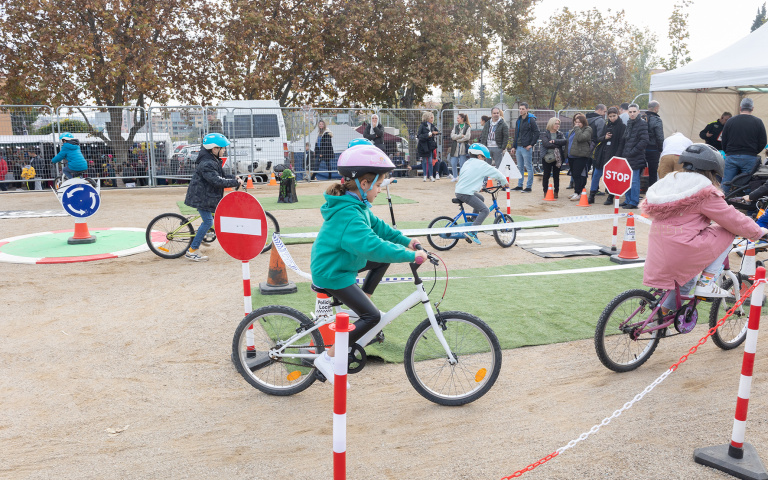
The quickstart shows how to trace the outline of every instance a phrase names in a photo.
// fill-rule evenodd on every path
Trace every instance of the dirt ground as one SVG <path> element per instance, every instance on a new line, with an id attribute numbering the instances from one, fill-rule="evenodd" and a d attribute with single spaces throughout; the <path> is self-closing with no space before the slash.
<path id="1" fill-rule="evenodd" d="M 208 263 L 161 259 L 148 252 L 114 260 L 58 265 L 0 264 L 1 339 L 0 352 L 0 478 L 143 478 L 297 479 L 330 478 L 332 470 L 332 387 L 318 383 L 294 397 L 271 397 L 251 388 L 236 372 L 230 361 L 232 335 L 242 316 L 241 266 L 216 245 L 207 249 Z M 595 355 L 592 340 L 504 351 L 501 376 L 486 397 L 460 408 L 441 407 L 424 399 L 409 385 L 402 364 L 374 363 L 350 379 L 347 450 L 348 479 L 496 479 L 507 476 L 567 444 L 631 400 L 690 348 L 706 331 L 701 327 L 692 334 L 664 340 L 646 365 L 632 373 L 616 374 L 605 369 Z M 689 361 L 637 404 L 597 433 L 524 477 L 534 479 L 713 479 L 730 477 L 693 462 L 693 449 L 729 442 L 741 367 L 742 350 L 723 352 L 708 341 Z M 101 210 L 88 221 L 90 227 L 145 227 L 156 214 L 176 210 L 175 202 L 184 198 L 185 188 L 104 191 Z M 427 220 L 456 210 L 450 203 L 454 185 L 445 180 L 432 183 L 401 179 L 392 192 L 420 203 L 395 206 L 398 220 Z M 479 247 L 462 243 L 444 256 L 450 269 L 548 261 L 515 247 L 503 250 L 490 240 Z M 765 349 L 758 349 L 746 437 L 768 461 L 768 393 L 764 379 L 768 356 Z M 586 210 L 562 197 L 558 202 L 543 202 L 539 178 L 532 194 L 513 192 L 513 213 L 539 219 L 613 211 L 599 204 Z M 0 238 L 72 227 L 72 218 L 0 219 Z M 0 210 L 45 210 L 58 208 L 52 193 L 0 193 Z M 562 230 L 605 244 L 610 243 L 611 221 L 563 225 Z M 281 226 L 321 225 L 319 211 L 285 210 L 275 212 Z M 250 264 L 254 285 L 266 278 L 268 255 Z M 310 245 L 289 247 L 300 266 L 308 269 Z M 321 193 L 328 183 L 300 184 L 298 196 Z M 645 254 L 648 226 L 637 225 L 638 251 Z M 376 206 L 375 213 L 388 220 L 388 207 Z M 514 322 L 515 312 L 498 312 Z M 262 186 L 257 193 L 278 191 Z"/>

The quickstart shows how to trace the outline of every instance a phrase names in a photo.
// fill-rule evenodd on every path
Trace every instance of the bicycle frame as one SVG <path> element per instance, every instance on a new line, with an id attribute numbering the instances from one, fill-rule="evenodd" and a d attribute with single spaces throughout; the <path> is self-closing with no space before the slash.
<path id="1" fill-rule="evenodd" d="M 451 365 L 458 363 L 448 345 L 438 322 L 423 284 L 417 272 L 419 265 L 410 264 L 414 277 L 415 291 L 387 312 L 383 314 L 378 324 L 368 332 L 356 343 L 365 346 L 385 327 L 405 312 L 419 303 L 423 304 L 432 328 L 445 351 Z M 272 359 L 284 357 L 314 359 L 320 355 L 316 353 L 309 353 L 285 354 L 285 349 L 293 345 L 300 337 L 304 337 L 309 333 L 335 321 L 334 317 L 327 317 L 326 319 L 317 321 L 310 329 L 299 331 L 278 348 L 270 351 L 269 355 Z"/>
<path id="2" fill-rule="evenodd" d="M 457 224 L 460 218 L 465 222 L 463 223 L 468 223 L 476 218 L 477 214 L 476 213 L 466 212 L 464 208 L 464 203 L 460 204 L 459 203 L 460 211 L 453 219 L 453 223 Z M 492 198 L 493 202 L 489 208 L 490 212 L 493 212 L 495 218 L 504 215 L 497 203 L 496 197 L 496 193 L 491 193 Z M 486 232 L 484 233 L 493 234 L 490 232 Z"/>

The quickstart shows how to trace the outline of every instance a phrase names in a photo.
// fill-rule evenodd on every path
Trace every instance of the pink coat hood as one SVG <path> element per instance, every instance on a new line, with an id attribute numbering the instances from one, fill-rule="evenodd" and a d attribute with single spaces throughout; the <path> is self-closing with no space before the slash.
<path id="1" fill-rule="evenodd" d="M 651 228 L 643 282 L 646 286 L 669 289 L 674 288 L 676 281 L 680 286 L 693 278 L 730 246 L 736 234 L 751 239 L 760 238 L 761 230 L 755 222 L 725 202 L 723 193 L 719 190 L 704 176 L 693 172 L 676 172 L 666 176 L 650 187 L 640 207 L 653 221 Z"/>

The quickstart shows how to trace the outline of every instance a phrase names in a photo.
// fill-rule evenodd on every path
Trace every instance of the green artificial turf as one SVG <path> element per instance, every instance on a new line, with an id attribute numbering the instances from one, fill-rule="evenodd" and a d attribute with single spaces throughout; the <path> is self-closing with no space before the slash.
<path id="1" fill-rule="evenodd" d="M 600 314 L 608 302 L 623 291 L 632 288 L 642 288 L 642 268 L 576 274 L 487 278 L 496 275 L 585 268 L 615 265 L 605 257 L 590 257 L 533 264 L 515 265 L 489 268 L 451 271 L 446 298 L 439 307 L 441 311 L 461 310 L 476 315 L 488 323 L 495 332 L 504 350 L 523 346 L 557 343 L 592 337 Z M 404 314 L 384 329 L 386 342 L 366 347 L 367 353 L 390 362 L 402 362 L 405 343 L 416 325 L 427 317 L 423 307 L 417 306 Z M 299 283 L 298 293 L 284 296 L 261 296 L 256 288 L 252 297 L 254 309 L 264 305 L 279 304 L 288 305 L 308 314 L 314 310 L 315 296 L 307 283 Z M 387 311 L 414 290 L 413 283 L 381 284 L 372 299 L 381 310 Z M 433 303 L 439 299 L 445 286 L 445 280 L 438 280 L 430 297 Z M 431 276 L 432 269 L 421 268 L 422 276 Z M 428 292 L 432 287 L 432 280 L 424 280 Z M 400 267 L 390 275 L 405 275 Z M 699 314 L 709 316 L 703 310 Z M 702 304 L 701 309 L 710 304 Z"/>

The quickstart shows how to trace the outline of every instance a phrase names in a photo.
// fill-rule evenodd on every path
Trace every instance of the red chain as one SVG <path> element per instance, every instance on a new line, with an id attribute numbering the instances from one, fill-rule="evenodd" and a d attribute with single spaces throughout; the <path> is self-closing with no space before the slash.
<path id="1" fill-rule="evenodd" d="M 500 480 L 508 480 L 512 478 L 516 478 L 522 476 L 523 473 L 530 471 L 552 459 L 557 456 L 558 456 L 558 452 L 554 452 L 534 463 L 529 465 L 523 469 L 517 471 L 511 475 L 503 478 Z"/>

